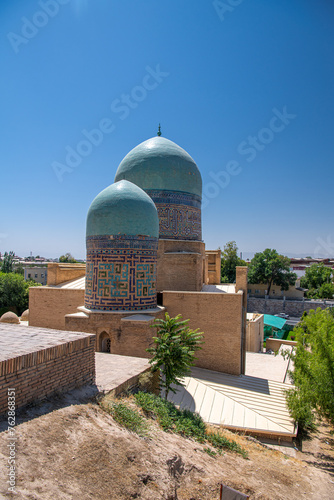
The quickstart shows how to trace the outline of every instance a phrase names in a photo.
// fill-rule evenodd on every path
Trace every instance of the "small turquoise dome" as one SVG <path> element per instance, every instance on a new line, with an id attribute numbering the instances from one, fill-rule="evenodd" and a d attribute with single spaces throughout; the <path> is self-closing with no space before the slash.
<path id="1" fill-rule="evenodd" d="M 121 235 L 138 235 L 158 238 L 159 234 L 159 221 L 156 206 L 150 197 L 138 186 L 126 180 L 122 180 L 111 185 L 99 193 L 93 201 L 89 209 L 87 217 L 86 236 Z"/>
<path id="2" fill-rule="evenodd" d="M 135 184 L 145 190 L 157 190 L 178 191 L 202 196 L 202 181 L 200 172 L 195 162 L 187 152 L 175 143 L 163 137 L 156 136 L 143 142 L 130 151 L 121 162 L 117 170 L 115 178 L 115 182 L 125 179 Z"/>

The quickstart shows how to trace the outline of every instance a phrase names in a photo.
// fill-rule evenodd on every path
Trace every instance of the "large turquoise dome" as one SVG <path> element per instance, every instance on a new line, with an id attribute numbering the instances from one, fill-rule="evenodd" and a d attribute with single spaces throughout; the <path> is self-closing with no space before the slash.
<path id="1" fill-rule="evenodd" d="M 156 238 L 159 236 L 159 221 L 156 206 L 150 197 L 138 186 L 126 180 L 122 180 L 111 185 L 99 193 L 93 201 L 89 209 L 87 217 L 86 236 L 121 235 L 119 234 L 133 236 L 138 235 Z"/>
<path id="2" fill-rule="evenodd" d="M 125 179 L 132 182 L 146 191 L 153 190 L 158 190 L 175 191 L 202 196 L 202 181 L 200 172 L 195 162 L 187 152 L 175 143 L 163 137 L 156 136 L 143 142 L 130 151 L 121 162 L 117 170 L 115 178 L 115 182 Z"/>

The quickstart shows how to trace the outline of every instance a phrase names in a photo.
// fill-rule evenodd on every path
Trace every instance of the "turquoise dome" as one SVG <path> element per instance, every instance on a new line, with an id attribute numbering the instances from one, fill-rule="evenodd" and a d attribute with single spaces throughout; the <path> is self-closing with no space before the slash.
<path id="1" fill-rule="evenodd" d="M 121 162 L 117 170 L 115 178 L 115 182 L 125 179 L 135 184 L 145 190 L 157 190 L 178 191 L 202 196 L 202 181 L 200 172 L 195 162 L 187 152 L 175 143 L 163 137 L 156 136 L 143 142 L 130 151 Z"/>
<path id="2" fill-rule="evenodd" d="M 126 180 L 122 180 L 111 185 L 99 193 L 93 201 L 89 209 L 87 217 L 86 236 L 121 235 L 139 235 L 158 238 L 159 234 L 159 221 L 156 206 L 150 197 L 140 188 L 136 185 Z"/>

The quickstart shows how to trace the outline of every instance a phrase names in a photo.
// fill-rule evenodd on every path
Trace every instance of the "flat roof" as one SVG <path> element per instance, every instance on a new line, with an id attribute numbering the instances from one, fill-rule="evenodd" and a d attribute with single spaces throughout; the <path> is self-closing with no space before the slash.
<path id="1" fill-rule="evenodd" d="M 199 413 L 205 422 L 224 426 L 231 429 L 240 430 L 254 434 L 260 434 L 290 440 L 296 436 L 297 430 L 286 406 L 284 391 L 287 387 L 286 384 L 260 378 L 243 375 L 237 376 L 216 372 L 196 367 L 192 369 L 191 376 L 184 378 L 185 387 L 178 390 L 176 394 L 170 393 L 169 399 L 182 408 L 186 408 Z"/>
<path id="2" fill-rule="evenodd" d="M 79 289 L 84 290 L 85 288 L 85 276 L 72 280 L 62 283 L 58 284 L 60 285 L 56 285 L 52 288 L 71 289 Z"/>
<path id="3" fill-rule="evenodd" d="M 218 293 L 235 293 L 235 284 L 223 284 L 219 285 L 203 285 L 201 292 Z"/>

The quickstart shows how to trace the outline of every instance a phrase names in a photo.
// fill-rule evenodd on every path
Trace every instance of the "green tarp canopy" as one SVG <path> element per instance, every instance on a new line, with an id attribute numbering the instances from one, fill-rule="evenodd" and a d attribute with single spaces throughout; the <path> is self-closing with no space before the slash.
<path id="1" fill-rule="evenodd" d="M 283 329 L 284 324 L 285 326 L 286 321 L 287 320 L 276 316 L 264 314 L 264 325 L 266 325 L 270 326 L 279 330 Z"/>

